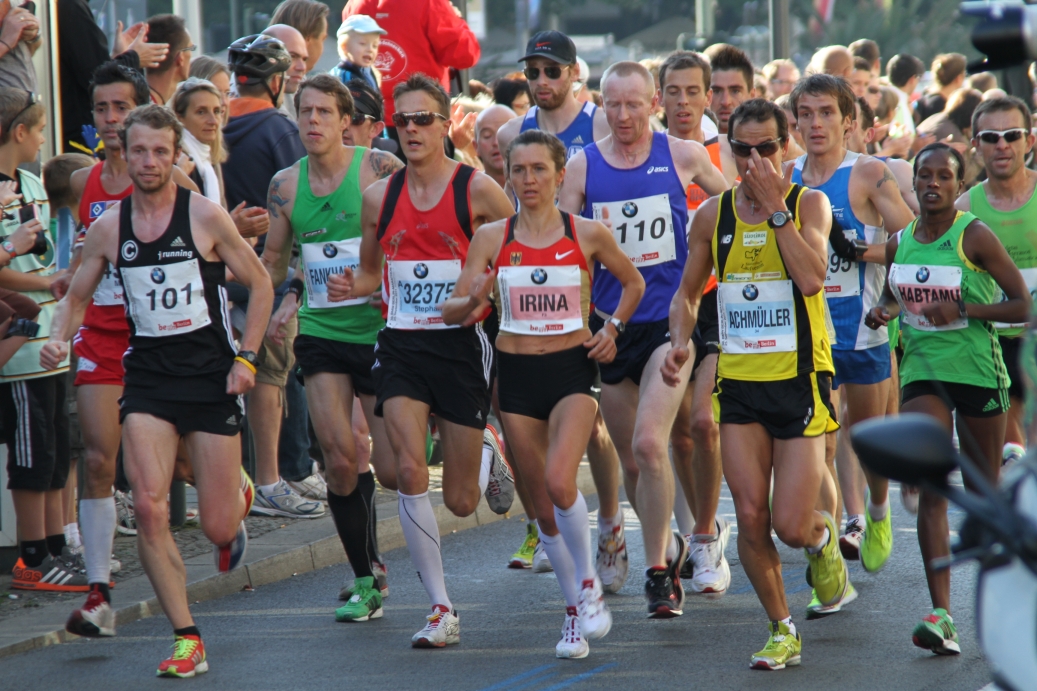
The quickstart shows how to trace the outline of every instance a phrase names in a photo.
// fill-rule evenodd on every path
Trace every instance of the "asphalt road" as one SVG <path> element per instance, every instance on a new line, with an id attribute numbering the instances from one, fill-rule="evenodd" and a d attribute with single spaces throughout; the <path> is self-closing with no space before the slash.
<path id="1" fill-rule="evenodd" d="M 362 624 L 338 624 L 333 617 L 337 593 L 348 567 L 333 567 L 192 607 L 207 646 L 210 672 L 180 684 L 200 689 L 263 691 L 267 689 L 417 689 L 469 691 L 539 691 L 600 689 L 634 691 L 652 688 L 711 689 L 808 689 L 849 691 L 879 689 L 976 691 L 989 682 L 989 673 L 979 651 L 973 628 L 973 568 L 957 568 L 953 578 L 953 607 L 963 652 L 959 657 L 939 658 L 910 645 L 910 631 L 930 607 L 912 520 L 893 493 L 895 541 L 893 556 L 883 573 L 868 576 L 854 563 L 850 574 L 861 596 L 842 613 L 816 622 L 804 619 L 810 591 L 803 580 L 805 557 L 781 546 L 792 613 L 804 638 L 803 666 L 771 673 L 748 670 L 749 655 L 763 646 L 767 635 L 764 614 L 738 562 L 734 539 L 727 549 L 734 577 L 730 591 L 719 599 L 689 598 L 683 618 L 664 621 L 647 620 L 639 575 L 644 568 L 639 527 L 628 510 L 628 543 L 631 549 L 631 575 L 621 593 L 607 597 L 614 616 L 613 630 L 604 640 L 591 643 L 590 657 L 579 661 L 557 661 L 553 652 L 563 620 L 563 600 L 553 575 L 506 569 L 506 559 L 520 543 L 525 524 L 513 519 L 446 537 L 443 542 L 448 587 L 461 618 L 462 644 L 441 650 L 411 650 L 409 637 L 422 626 L 429 606 L 404 548 L 386 554 L 391 586 L 384 619 Z M 171 633 L 164 617 L 153 617 L 120 628 L 118 638 L 78 641 L 3 659 L 4 676 L 76 691 L 165 688 L 178 682 L 153 678 L 156 665 L 170 650 Z M 733 508 L 725 487 L 720 511 L 733 520 Z"/>

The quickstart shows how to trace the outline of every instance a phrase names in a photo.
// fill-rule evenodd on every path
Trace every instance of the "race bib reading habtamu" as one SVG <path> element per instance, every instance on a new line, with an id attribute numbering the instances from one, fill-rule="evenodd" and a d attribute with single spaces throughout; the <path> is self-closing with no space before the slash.
<path id="1" fill-rule="evenodd" d="M 828 245 L 829 255 L 825 279 L 824 289 L 826 298 L 836 298 L 856 296 L 860 294 L 860 282 L 861 263 L 841 258 L 835 254 L 830 244 Z M 857 239 L 856 231 L 843 229 L 843 232 L 849 241 Z"/>
<path id="2" fill-rule="evenodd" d="M 637 267 L 650 266 L 676 260 L 676 249 L 672 216 L 668 193 L 632 200 L 592 204 L 594 220 L 602 221 L 604 209 L 608 209 L 610 221 L 615 238 L 620 247 Z"/>
<path id="3" fill-rule="evenodd" d="M 124 287 L 128 297 L 129 312 L 134 324 L 136 336 L 158 337 L 189 333 L 211 324 L 198 259 L 182 262 L 154 266 L 124 267 L 120 268 Z"/>
<path id="4" fill-rule="evenodd" d="M 450 297 L 462 268 L 461 260 L 398 261 L 392 260 L 387 263 L 388 283 L 390 296 L 387 311 L 387 324 L 388 328 L 411 329 L 444 329 L 458 327 L 445 324 L 438 306 Z"/>
<path id="5" fill-rule="evenodd" d="M 792 280 L 733 283 L 719 283 L 718 308 L 721 352 L 731 354 L 751 354 L 795 351 L 797 344 Z"/>
<path id="6" fill-rule="evenodd" d="M 364 304 L 370 300 L 366 297 L 351 299 L 339 302 L 329 302 L 327 294 L 327 280 L 330 275 L 343 273 L 346 266 L 355 272 L 359 265 L 359 253 L 361 237 L 341 241 L 322 243 L 302 243 L 302 252 L 305 269 L 305 280 L 307 292 L 307 306 L 311 309 L 322 309 Z"/>
<path id="7" fill-rule="evenodd" d="M 962 269 L 960 267 L 911 265 L 894 263 L 890 268 L 889 279 L 891 290 L 901 306 L 901 316 L 904 322 L 916 329 L 926 331 L 944 331 L 962 329 L 968 327 L 968 317 L 959 317 L 947 325 L 937 326 L 927 320 L 922 311 L 928 304 L 961 300 Z"/>
<path id="8" fill-rule="evenodd" d="M 552 335 L 570 333 L 584 327 L 581 309 L 581 268 L 575 265 L 541 267 L 531 266 L 506 266 L 499 269 L 497 278 L 501 294 L 501 319 L 500 330 L 508 333 Z"/>

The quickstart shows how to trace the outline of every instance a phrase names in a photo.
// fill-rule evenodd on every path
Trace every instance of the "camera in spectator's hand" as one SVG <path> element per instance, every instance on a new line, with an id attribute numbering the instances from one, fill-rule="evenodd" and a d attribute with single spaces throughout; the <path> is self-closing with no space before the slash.
<path id="1" fill-rule="evenodd" d="M 48 247 L 47 239 L 44 230 L 37 231 L 35 243 L 29 251 L 30 253 L 42 256 L 46 254 Z M 38 217 L 36 204 L 28 204 L 19 208 L 19 223 L 24 224 L 30 222 Z"/>
<path id="2" fill-rule="evenodd" d="M 40 325 L 36 322 L 29 319 L 19 318 L 14 320 L 3 337 L 3 339 L 18 337 L 24 337 L 30 339 L 35 338 L 40 329 Z"/>

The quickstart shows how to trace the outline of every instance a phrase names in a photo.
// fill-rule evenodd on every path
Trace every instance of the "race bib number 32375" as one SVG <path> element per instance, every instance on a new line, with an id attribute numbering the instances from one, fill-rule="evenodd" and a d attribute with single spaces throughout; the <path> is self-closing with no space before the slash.
<path id="1" fill-rule="evenodd" d="M 390 328 L 411 329 L 434 329 L 457 328 L 444 323 L 439 306 L 451 296 L 462 267 L 460 260 L 390 261 L 387 266 L 389 297 L 386 325 Z"/>

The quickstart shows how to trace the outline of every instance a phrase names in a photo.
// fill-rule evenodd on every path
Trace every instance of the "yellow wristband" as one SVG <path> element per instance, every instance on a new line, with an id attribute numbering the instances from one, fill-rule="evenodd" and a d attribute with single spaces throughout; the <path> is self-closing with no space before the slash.
<path id="1" fill-rule="evenodd" d="M 239 356 L 240 357 L 235 357 L 235 361 L 243 364 L 255 374 L 257 373 L 257 369 L 254 365 L 243 358 Z"/>

